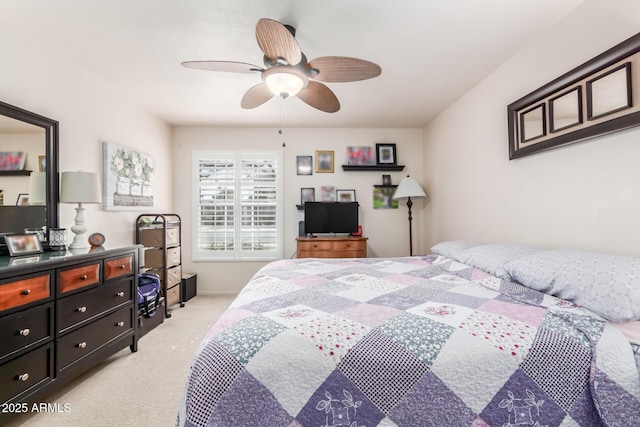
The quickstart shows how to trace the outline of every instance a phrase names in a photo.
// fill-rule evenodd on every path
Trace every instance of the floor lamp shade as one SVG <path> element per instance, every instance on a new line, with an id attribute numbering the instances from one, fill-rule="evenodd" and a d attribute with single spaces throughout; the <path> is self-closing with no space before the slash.
<path id="1" fill-rule="evenodd" d="M 423 198 L 427 196 L 423 189 L 417 181 L 409 176 L 403 178 L 397 188 L 392 199 L 407 199 L 409 227 L 409 236 L 410 256 L 413 256 L 412 245 L 412 213 L 411 209 L 413 204 L 411 198 Z"/>
<path id="2" fill-rule="evenodd" d="M 89 172 L 76 171 L 72 172 L 62 172 L 61 177 L 60 202 L 65 203 L 77 203 L 78 207 L 76 208 L 75 225 L 70 228 L 75 235 L 73 242 L 69 245 L 69 249 L 84 249 L 90 247 L 87 240 L 84 235 L 87 229 L 84 223 L 84 210 L 83 203 L 89 203 L 93 204 L 100 203 L 100 184 L 98 174 Z"/>

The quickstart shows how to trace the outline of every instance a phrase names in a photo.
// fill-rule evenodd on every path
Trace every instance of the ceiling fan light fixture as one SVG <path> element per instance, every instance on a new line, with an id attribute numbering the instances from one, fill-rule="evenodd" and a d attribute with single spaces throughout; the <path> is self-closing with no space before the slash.
<path id="1" fill-rule="evenodd" d="M 263 73 L 263 78 L 270 91 L 275 95 L 284 98 L 295 96 L 308 84 L 308 79 L 304 74 L 292 68 L 286 67 L 276 67 L 265 70 Z"/>

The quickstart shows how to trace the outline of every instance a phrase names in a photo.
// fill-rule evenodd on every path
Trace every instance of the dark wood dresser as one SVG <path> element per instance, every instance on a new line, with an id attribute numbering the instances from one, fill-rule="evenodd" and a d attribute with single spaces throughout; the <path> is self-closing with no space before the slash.
<path id="1" fill-rule="evenodd" d="M 79 253 L 55 252 L 19 257 L 0 256 L 0 410 L 0 425 L 19 413 L 30 412 L 34 403 L 46 402 L 46 396 L 112 354 L 128 346 L 133 351 L 137 350 L 136 276 L 138 257 L 138 245 L 115 249 L 96 248 Z"/>

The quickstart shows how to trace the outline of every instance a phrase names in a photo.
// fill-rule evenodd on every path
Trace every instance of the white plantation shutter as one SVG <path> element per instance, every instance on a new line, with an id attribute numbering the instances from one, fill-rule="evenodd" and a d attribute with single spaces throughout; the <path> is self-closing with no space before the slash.
<path id="1" fill-rule="evenodd" d="M 281 170 L 282 156 L 280 152 L 236 152 L 194 151 L 193 156 L 194 185 L 193 252 L 193 260 L 237 259 L 266 260 L 282 258 L 282 222 L 281 195 L 282 191 Z"/>

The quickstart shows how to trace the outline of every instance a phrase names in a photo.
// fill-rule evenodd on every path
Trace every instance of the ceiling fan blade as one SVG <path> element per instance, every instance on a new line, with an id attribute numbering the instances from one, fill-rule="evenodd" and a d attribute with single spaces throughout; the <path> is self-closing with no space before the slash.
<path id="1" fill-rule="evenodd" d="M 314 81 L 309 81 L 308 86 L 300 91 L 296 96 L 309 105 L 317 109 L 330 113 L 337 112 L 340 108 L 340 104 L 335 94 L 324 84 Z"/>
<path id="2" fill-rule="evenodd" d="M 372 62 L 355 58 L 336 56 L 327 56 L 314 59 L 308 63 L 309 67 L 318 70 L 318 74 L 311 77 L 317 80 L 327 82 L 347 82 L 363 80 L 373 78 L 378 76 L 382 73 L 380 66 Z"/>
<path id="3" fill-rule="evenodd" d="M 244 73 L 251 73 L 264 71 L 261 67 L 248 63 L 229 61 L 186 61 L 181 63 L 184 67 L 203 70 L 212 71 Z"/>
<path id="4" fill-rule="evenodd" d="M 244 109 L 250 109 L 258 107 L 266 102 L 274 96 L 272 92 L 267 87 L 266 83 L 261 83 L 252 87 L 246 92 L 241 101 L 241 107 Z"/>
<path id="5" fill-rule="evenodd" d="M 258 21 L 256 28 L 256 37 L 259 47 L 268 58 L 275 62 L 280 58 L 284 58 L 289 65 L 297 65 L 302 59 L 301 51 L 294 37 L 284 25 L 274 20 L 263 18 Z"/>

